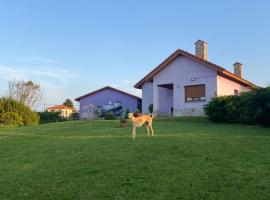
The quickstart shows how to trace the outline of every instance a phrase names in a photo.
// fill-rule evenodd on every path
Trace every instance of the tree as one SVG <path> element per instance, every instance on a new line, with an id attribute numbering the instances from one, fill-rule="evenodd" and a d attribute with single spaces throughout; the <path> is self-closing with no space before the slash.
<path id="1" fill-rule="evenodd" d="M 40 85 L 30 80 L 31 81 L 17 80 L 13 79 L 8 82 L 8 96 L 17 101 L 22 102 L 26 105 L 32 109 L 37 108 L 35 107 L 39 104 L 41 100 L 43 95 L 42 90 Z"/>
<path id="2" fill-rule="evenodd" d="M 63 104 L 64 105 L 68 107 L 69 107 L 73 108 L 74 106 L 73 107 L 73 103 L 68 97 L 68 100 L 67 98 Z"/>

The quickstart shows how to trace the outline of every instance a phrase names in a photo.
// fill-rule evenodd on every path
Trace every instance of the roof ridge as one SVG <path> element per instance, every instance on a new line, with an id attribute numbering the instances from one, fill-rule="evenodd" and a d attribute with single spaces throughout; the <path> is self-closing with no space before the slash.
<path id="1" fill-rule="evenodd" d="M 51 106 L 46 109 L 60 109 L 62 108 L 60 107 L 74 110 L 76 109 L 62 104 L 58 104 L 58 105 Z"/>
<path id="2" fill-rule="evenodd" d="M 124 91 L 113 87 L 111 86 L 107 86 L 103 87 L 99 89 L 95 90 L 91 92 L 76 98 L 74 99 L 77 101 L 81 101 L 79 100 L 85 97 L 93 95 L 106 89 L 110 89 L 123 94 L 130 96 L 137 99 L 141 99 L 141 98 L 137 96 Z"/>
<path id="3" fill-rule="evenodd" d="M 181 49 L 178 49 L 175 51 L 168 57 L 163 61 L 155 68 L 147 74 L 147 75 L 134 85 L 135 88 L 141 89 L 143 83 L 149 81 L 149 80 L 177 58 L 179 55 L 183 55 L 203 64 L 205 64 L 210 67 L 217 71 L 219 75 L 224 75 L 229 77 L 234 80 L 232 81 L 240 82 L 250 87 L 259 87 L 257 86 L 251 82 L 246 80 L 241 77 L 236 76 L 236 75 L 224 68 L 216 64 L 204 59 L 200 58 L 193 54 Z"/>

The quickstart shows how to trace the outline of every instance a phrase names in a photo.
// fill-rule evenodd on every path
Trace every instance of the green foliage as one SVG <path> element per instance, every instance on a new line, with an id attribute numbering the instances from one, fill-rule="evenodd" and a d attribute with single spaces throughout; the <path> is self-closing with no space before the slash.
<path id="1" fill-rule="evenodd" d="M 70 119 L 75 120 L 79 120 L 79 113 L 77 112 L 73 112 L 70 117 Z"/>
<path id="2" fill-rule="evenodd" d="M 19 102 L 11 98 L 0 98 L 0 115 L 1 123 L 8 125 L 16 126 L 17 125 L 30 125 L 37 124 L 39 121 L 39 117 L 37 113 L 32 111 L 31 110 L 31 109 L 22 102 Z"/>
<path id="3" fill-rule="evenodd" d="M 128 119 L 128 115 L 130 112 L 129 108 L 128 110 L 127 108 L 125 114 L 125 119 Z"/>
<path id="4" fill-rule="evenodd" d="M 134 117 L 137 117 L 141 115 L 141 113 L 139 109 L 138 109 L 133 113 Z"/>
<path id="5" fill-rule="evenodd" d="M 230 123 L 239 122 L 249 124 L 255 124 L 270 125 L 270 87 L 266 88 L 259 88 L 248 91 L 243 93 L 239 96 L 229 96 L 217 97 L 213 99 L 205 106 L 204 110 L 209 119 L 214 122 L 232 122 Z"/>
<path id="6" fill-rule="evenodd" d="M 150 104 L 148 108 L 149 112 L 149 113 L 153 113 L 153 104 Z"/>
<path id="7" fill-rule="evenodd" d="M 114 120 L 118 118 L 111 112 L 108 112 L 104 114 L 106 115 L 104 116 L 105 120 Z"/>
<path id="8" fill-rule="evenodd" d="M 242 95 L 242 99 L 243 103 L 245 106 L 242 107 L 241 114 L 241 119 L 244 123 L 253 124 L 257 124 L 270 125 L 270 87 L 266 87 L 268 88 L 258 88 L 245 93 Z"/>
<path id="9" fill-rule="evenodd" d="M 40 117 L 40 123 L 42 124 L 46 123 L 59 122 L 64 120 L 61 117 L 59 112 L 50 112 L 46 111 L 44 112 L 40 112 L 38 113 Z"/>
<path id="10" fill-rule="evenodd" d="M 40 112 L 38 113 L 40 118 L 40 123 L 43 124 L 47 123 L 60 122 L 72 120 L 79 120 L 79 113 L 72 113 L 70 117 L 70 118 L 61 117 L 60 112 L 50 112 L 46 111 L 44 112 Z"/>
<path id="11" fill-rule="evenodd" d="M 223 97 L 219 97 L 212 99 L 212 101 L 207 104 L 204 109 L 205 113 L 211 121 L 216 122 L 238 122 L 240 117 L 240 109 L 239 111 L 240 97 L 238 96 L 221 96 Z"/>
<path id="12" fill-rule="evenodd" d="M 68 107 L 74 108 L 72 107 L 74 107 L 73 103 L 70 99 L 66 99 L 64 103 L 62 104 L 64 105 Z"/>
<path id="13" fill-rule="evenodd" d="M 1 115 L 0 122 L 3 123 L 8 126 L 19 126 L 23 125 L 23 121 L 22 117 L 18 115 L 18 113 L 11 112 L 7 112 L 5 113 L 4 113 Z"/>

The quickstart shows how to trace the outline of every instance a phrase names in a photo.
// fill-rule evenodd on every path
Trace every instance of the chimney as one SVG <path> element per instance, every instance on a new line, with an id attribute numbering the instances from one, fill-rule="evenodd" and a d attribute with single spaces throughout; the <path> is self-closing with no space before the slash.
<path id="1" fill-rule="evenodd" d="M 242 78 L 242 66 L 244 65 L 240 64 L 242 63 L 236 62 L 233 64 L 234 68 L 234 74 L 239 77 Z"/>
<path id="2" fill-rule="evenodd" d="M 200 58 L 206 60 L 208 60 L 208 43 L 204 41 L 200 40 L 199 40 L 195 42 L 195 55 Z"/>

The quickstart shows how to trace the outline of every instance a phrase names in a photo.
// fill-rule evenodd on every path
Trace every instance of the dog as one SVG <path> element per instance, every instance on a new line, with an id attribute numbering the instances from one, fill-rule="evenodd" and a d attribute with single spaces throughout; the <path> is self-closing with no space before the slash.
<path id="1" fill-rule="evenodd" d="M 154 136 L 154 131 L 152 125 L 153 120 L 154 116 L 153 114 L 138 116 L 139 117 L 134 117 L 133 113 L 129 113 L 128 116 L 129 120 L 130 118 L 133 124 L 132 137 L 132 139 L 135 139 L 136 135 L 136 128 L 140 127 L 144 124 L 146 124 L 147 132 L 148 136 L 150 136 L 150 133 L 149 128 L 151 131 L 151 135 Z"/>

